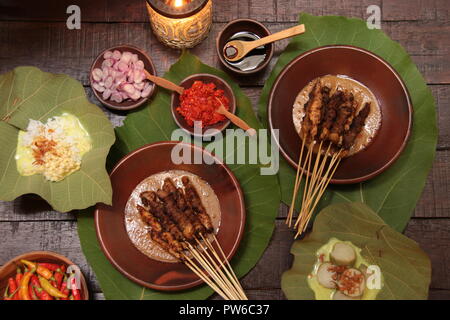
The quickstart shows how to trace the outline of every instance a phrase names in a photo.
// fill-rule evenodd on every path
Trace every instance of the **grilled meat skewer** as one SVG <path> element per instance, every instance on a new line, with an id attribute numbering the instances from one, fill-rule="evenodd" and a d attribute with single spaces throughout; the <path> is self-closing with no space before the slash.
<path id="1" fill-rule="evenodd" d="M 353 144 L 357 136 L 361 131 L 364 126 L 366 118 L 367 118 L 370 112 L 370 103 L 366 103 L 364 107 L 360 110 L 358 114 L 355 118 L 353 122 L 350 127 L 350 130 L 344 135 L 343 144 L 343 145 L 345 149 L 349 149 Z"/>
<path id="2" fill-rule="evenodd" d="M 213 226 L 210 218 L 206 211 L 196 190 L 187 176 L 182 176 L 182 182 L 184 186 L 186 198 L 189 203 L 196 213 L 198 218 L 206 229 L 207 232 L 210 233 L 214 231 L 214 227 Z"/>
<path id="3" fill-rule="evenodd" d="M 159 190 L 156 192 L 159 198 L 165 205 L 166 212 L 179 228 L 183 234 L 186 240 L 193 241 L 195 233 L 194 227 L 189 218 L 178 208 L 174 193 L 170 191 L 171 189 L 170 185 L 171 183 L 170 179 L 166 179 L 163 186 L 163 190 Z"/>
<path id="4" fill-rule="evenodd" d="M 162 190 L 169 192 L 173 194 L 177 204 L 177 206 L 186 216 L 193 225 L 195 236 L 206 232 L 205 228 L 193 210 L 190 204 L 187 200 L 184 191 L 180 188 L 176 188 L 176 187 L 171 179 L 166 179 Z"/>
<path id="5" fill-rule="evenodd" d="M 151 227 L 151 230 L 149 231 L 151 239 L 159 245 L 165 250 L 178 259 L 182 259 L 181 258 L 180 252 L 182 252 L 183 248 L 180 242 L 175 239 L 170 232 L 162 230 L 164 229 L 155 216 L 143 207 L 138 205 L 137 208 L 141 217 L 144 222 Z"/>
<path id="6" fill-rule="evenodd" d="M 147 207 L 161 223 L 167 231 L 171 233 L 175 239 L 179 241 L 183 241 L 184 239 L 183 235 L 176 224 L 175 224 L 165 212 L 164 207 L 162 203 L 158 201 L 158 197 L 155 192 L 151 191 L 145 191 L 147 192 L 142 192 L 140 196 L 141 200 L 145 207 Z"/>

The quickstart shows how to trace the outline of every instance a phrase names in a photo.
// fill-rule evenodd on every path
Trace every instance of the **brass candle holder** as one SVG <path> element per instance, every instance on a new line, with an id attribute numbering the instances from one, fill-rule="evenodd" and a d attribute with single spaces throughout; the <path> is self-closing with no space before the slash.
<path id="1" fill-rule="evenodd" d="M 170 47 L 178 49 L 188 48 L 192 48 L 206 38 L 209 32 L 212 22 L 212 0 L 147 0 L 147 5 L 151 26 L 154 33 L 160 42 Z"/>

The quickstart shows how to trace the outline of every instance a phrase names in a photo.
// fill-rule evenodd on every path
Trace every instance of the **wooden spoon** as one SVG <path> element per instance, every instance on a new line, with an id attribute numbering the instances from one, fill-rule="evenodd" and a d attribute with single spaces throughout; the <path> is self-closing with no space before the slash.
<path id="1" fill-rule="evenodd" d="M 237 126 L 247 132 L 250 136 L 254 136 L 256 134 L 256 130 L 250 127 L 246 122 L 227 110 L 219 99 L 217 98 L 221 106 L 214 111 L 225 116 L 226 117 Z"/>
<path id="2" fill-rule="evenodd" d="M 252 50 L 263 45 L 279 40 L 294 36 L 305 32 L 305 28 L 304 24 L 302 24 L 273 34 L 257 40 L 251 41 L 247 41 L 233 40 L 229 42 L 225 45 L 223 50 L 224 58 L 229 61 L 233 62 L 241 59 L 245 56 Z"/>
<path id="3" fill-rule="evenodd" d="M 155 76 L 151 74 L 146 70 L 144 70 L 144 71 L 146 75 L 147 79 L 153 82 L 157 85 L 172 91 L 174 91 L 180 94 L 180 95 L 183 93 L 184 89 L 183 87 L 177 85 L 170 81 L 160 77 Z"/>

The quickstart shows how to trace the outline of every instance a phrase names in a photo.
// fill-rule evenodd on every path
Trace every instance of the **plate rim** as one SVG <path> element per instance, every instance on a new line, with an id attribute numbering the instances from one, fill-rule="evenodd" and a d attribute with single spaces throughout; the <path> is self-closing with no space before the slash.
<path id="1" fill-rule="evenodd" d="M 222 160 L 205 149 L 197 145 L 180 141 L 157 141 L 159 142 L 150 143 L 138 148 L 127 154 L 119 160 L 110 173 L 110 179 L 112 179 L 113 174 L 130 158 L 146 149 L 150 149 L 165 145 L 172 145 L 174 146 L 181 143 L 206 153 L 217 161 L 214 163 L 223 167 L 232 180 L 236 188 L 237 194 L 239 199 L 241 216 L 240 223 L 238 230 L 238 235 L 233 244 L 233 246 L 227 256 L 227 260 L 231 261 L 238 249 L 243 237 L 246 221 L 246 211 L 244 195 L 239 181 L 231 170 Z M 95 227 L 97 239 L 100 245 L 101 250 L 112 266 L 128 279 L 144 287 L 155 290 L 169 292 L 180 291 L 196 287 L 200 285 L 205 284 L 203 280 L 199 278 L 196 280 L 183 285 L 171 286 L 158 285 L 141 280 L 129 273 L 115 261 L 105 246 L 101 235 L 98 217 L 101 210 L 101 206 L 108 206 L 110 205 L 98 204 L 95 206 L 94 219 Z M 146 256 L 139 251 L 139 254 L 143 255 L 149 259 L 154 260 Z M 202 163 L 204 165 L 208 164 Z"/>
<path id="2" fill-rule="evenodd" d="M 283 157 L 293 169 L 298 170 L 297 162 L 290 158 L 281 145 L 280 139 L 274 133 L 274 129 L 271 116 L 273 107 L 272 102 L 275 89 L 279 84 L 282 78 L 293 65 L 307 56 L 323 50 L 336 49 L 347 49 L 361 52 L 370 56 L 376 59 L 386 66 L 397 79 L 402 88 L 407 101 L 408 111 L 408 126 L 405 137 L 400 147 L 393 157 L 380 168 L 372 172 L 360 177 L 347 179 L 331 179 L 329 184 L 343 185 L 360 183 L 372 179 L 388 169 L 399 157 L 406 147 L 409 141 L 411 135 L 413 123 L 413 107 L 409 91 L 403 80 L 396 70 L 384 59 L 378 55 L 372 52 L 360 47 L 349 45 L 325 45 L 308 50 L 292 59 L 289 63 L 285 65 L 276 78 L 269 93 L 267 107 L 267 114 L 270 131 Z M 307 175 L 311 175 L 308 171 Z"/>

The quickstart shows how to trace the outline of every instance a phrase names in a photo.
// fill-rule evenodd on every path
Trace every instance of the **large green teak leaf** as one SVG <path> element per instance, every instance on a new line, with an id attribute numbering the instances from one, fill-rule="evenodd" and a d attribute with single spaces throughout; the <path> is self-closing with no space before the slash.
<path id="1" fill-rule="evenodd" d="M 228 165 L 239 180 L 245 196 L 246 210 L 246 220 L 245 233 L 238 250 L 232 261 L 233 268 L 239 277 L 245 275 L 258 261 L 268 244 L 274 228 L 274 222 L 280 202 L 280 195 L 278 183 L 276 176 L 261 176 L 259 165 Z M 206 299 L 212 292 L 208 287 L 204 286 L 181 292 L 165 293 L 143 288 L 127 279 L 110 264 L 101 251 L 96 236 L 92 213 L 78 216 L 78 231 L 83 251 L 95 272 L 106 298 L 111 299 Z M 163 140 L 171 140 L 172 131 L 177 128 L 170 111 L 170 92 L 160 89 L 152 101 L 140 110 L 127 116 L 122 127 L 116 129 L 118 140 L 113 149 L 110 160 L 113 163 L 129 152 L 146 144 Z M 203 64 L 195 56 L 185 51 L 178 61 L 170 69 L 164 77 L 176 83 L 190 75 L 197 73 L 204 73 L 215 74 L 229 83 L 233 90 L 237 100 L 237 114 L 255 128 L 259 128 L 260 124 L 252 110 L 251 103 L 239 87 L 223 72 Z M 243 144 L 236 144 L 236 148 L 222 158 L 229 158 L 238 153 L 246 151 Z"/>
<path id="2" fill-rule="evenodd" d="M 75 209 L 83 209 L 100 202 L 110 204 L 112 196 L 111 184 L 105 166 L 106 158 L 110 148 L 115 140 L 114 132 L 112 126 L 107 118 L 99 108 L 88 101 L 83 87 L 79 82 L 67 76 L 43 72 L 34 67 L 18 67 L 12 71 L 0 76 L 0 145 L 2 150 L 0 154 L 0 199 L 4 201 L 10 201 L 21 195 L 31 193 L 41 196 L 57 211 L 65 212 Z M 72 114 L 77 117 L 88 132 L 92 139 L 93 145 L 91 150 L 83 156 L 81 169 L 59 182 L 49 182 L 40 174 L 26 177 L 19 174 L 16 167 L 15 156 L 19 130 L 25 130 L 30 119 L 38 120 L 45 123 L 51 117 L 60 115 L 65 112 Z"/>
<path id="3" fill-rule="evenodd" d="M 437 133 L 435 106 L 433 97 L 422 76 L 404 49 L 396 42 L 392 40 L 381 30 L 369 30 L 364 20 L 333 16 L 318 17 L 306 14 L 300 14 L 300 20 L 306 27 L 306 33 L 292 39 L 290 43 L 279 59 L 264 87 L 259 103 L 259 112 L 264 124 L 267 124 L 267 106 L 269 93 L 277 76 L 286 65 L 296 57 L 306 51 L 320 46 L 337 44 L 352 45 L 366 49 L 382 57 L 393 66 L 400 75 L 408 88 L 412 100 L 414 112 L 413 119 L 413 130 L 408 144 L 402 154 L 392 167 L 382 174 L 375 178 L 363 183 L 353 185 L 329 187 L 318 207 L 318 211 L 328 205 L 333 203 L 359 201 L 365 203 L 381 216 L 386 223 L 398 231 L 402 231 L 409 220 L 425 184 L 427 175 L 432 165 L 434 159 L 437 140 Z M 290 205 L 295 177 L 295 171 L 281 158 L 279 177 L 283 202 Z"/>
<path id="4" fill-rule="evenodd" d="M 389 226 L 372 210 L 363 203 L 342 203 L 329 206 L 321 211 L 317 216 L 314 223 L 313 230 L 305 239 L 296 241 L 291 248 L 291 252 L 294 256 L 293 267 L 282 275 L 282 289 L 288 299 L 314 299 L 314 294 L 307 284 L 307 277 L 311 272 L 317 259 L 316 252 L 320 247 L 328 242 L 330 238 L 334 237 L 342 241 L 350 241 L 362 250 L 361 254 L 369 263 L 380 266 L 383 279 L 383 286 L 376 299 L 384 300 L 427 299 L 429 286 L 431 279 L 431 264 L 429 258 L 421 249 L 416 242 L 399 233 Z"/>

